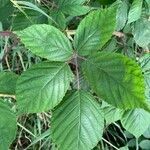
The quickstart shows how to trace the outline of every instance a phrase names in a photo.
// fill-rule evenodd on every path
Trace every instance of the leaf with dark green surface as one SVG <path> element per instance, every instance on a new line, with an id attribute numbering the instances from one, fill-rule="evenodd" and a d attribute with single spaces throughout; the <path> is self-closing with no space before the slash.
<path id="1" fill-rule="evenodd" d="M 15 73 L 9 72 L 0 72 L 0 94 L 15 94 L 16 84 L 18 77 Z"/>
<path id="2" fill-rule="evenodd" d="M 64 0 L 58 0 L 60 1 L 56 1 L 57 6 L 58 4 L 59 10 L 59 11 L 63 12 L 65 14 L 72 16 L 78 16 L 83 15 L 89 12 L 91 8 L 87 6 L 84 6 L 82 5 L 85 0 L 84 1 L 82 0 L 75 0 L 77 1 L 73 0 L 66 0 L 68 1 Z"/>
<path id="3" fill-rule="evenodd" d="M 3 150 L 8 150 L 10 145 L 13 141 L 16 135 L 17 127 L 17 120 L 15 115 L 11 110 L 7 104 L 2 101 L 2 99 L 0 99 L 0 149 Z"/>
<path id="4" fill-rule="evenodd" d="M 142 11 L 143 0 L 134 0 L 131 7 L 129 11 L 128 20 L 128 24 L 136 21 L 141 17 Z"/>
<path id="5" fill-rule="evenodd" d="M 70 85 L 70 83 L 73 79 L 73 75 L 69 67 L 66 63 L 54 62 L 43 62 L 36 65 L 35 65 L 22 74 L 19 78 L 17 84 L 16 93 L 17 105 L 20 113 L 32 113 L 41 112 L 49 110 L 53 108 L 61 101 L 64 96 Z"/>
<path id="6" fill-rule="evenodd" d="M 66 61 L 70 59 L 72 57 L 73 53 L 72 47 L 70 42 L 65 35 L 56 28 L 52 26 L 43 24 L 44 25 L 32 25 L 32 26 L 27 28 L 22 31 L 15 32 L 19 37 L 25 46 L 27 48 L 34 54 L 41 57 L 45 58 L 51 61 Z"/>
<path id="7" fill-rule="evenodd" d="M 52 18 L 57 24 L 57 25 L 52 22 L 54 21 L 48 21 L 53 25 L 54 25 L 59 28 L 63 30 L 66 28 L 66 20 L 65 15 L 61 12 L 57 10 L 52 10 L 51 9 L 50 14 Z"/>
<path id="8" fill-rule="evenodd" d="M 116 1 L 114 0 L 98 0 L 96 1 L 100 2 L 101 5 L 109 5 L 113 3 L 114 2 Z"/>
<path id="9" fill-rule="evenodd" d="M 38 24 L 47 23 L 47 18 L 43 15 L 40 13 L 33 10 L 26 10 L 25 12 L 27 16 L 28 14 L 28 18 L 22 13 L 18 12 L 15 17 L 13 21 L 13 30 L 17 31 L 18 30 L 22 30 L 32 25 L 33 24 Z"/>
<path id="10" fill-rule="evenodd" d="M 139 138 L 148 128 L 150 124 L 150 113 L 149 113 L 142 109 L 134 109 L 136 110 L 131 110 L 125 111 L 122 117 L 121 121 L 124 128 L 131 133 L 137 138 Z"/>
<path id="11" fill-rule="evenodd" d="M 83 19 L 79 25 L 76 32 L 74 42 L 74 47 L 77 52 L 81 55 L 88 55 L 93 52 L 97 51 L 99 49 L 111 38 L 112 34 L 115 29 L 116 23 L 116 9 L 115 7 L 111 7 L 107 9 L 102 9 L 95 11 L 92 12 Z M 111 27 L 110 25 L 111 23 Z"/>
<path id="12" fill-rule="evenodd" d="M 90 150 L 95 147 L 98 142 L 101 138 L 103 133 L 104 123 L 103 113 L 99 105 L 95 100 L 92 95 L 84 91 L 74 91 L 76 92 L 71 92 L 67 95 L 59 106 L 54 110 L 52 118 L 52 137 L 54 141 L 58 144 L 59 149 L 64 150 L 68 150 L 66 149 L 73 150 Z"/>
<path id="13" fill-rule="evenodd" d="M 120 54 L 114 53 L 103 52 L 99 52 L 99 53 L 93 55 L 82 64 L 82 69 L 85 76 L 91 87 L 96 93 L 97 95 L 108 103 L 114 106 L 122 109 L 137 108 L 137 107 L 142 108 L 148 109 L 145 101 L 145 97 L 144 92 L 145 92 L 144 79 L 141 69 L 135 62 L 127 57 Z"/>
<path id="14" fill-rule="evenodd" d="M 11 19 L 10 19 L 12 14 L 13 14 L 14 9 L 12 4 L 11 4 L 10 0 L 0 0 L 0 22 L 4 23 L 3 24 L 4 29 L 5 29 L 9 28 L 10 22 L 11 24 Z"/>

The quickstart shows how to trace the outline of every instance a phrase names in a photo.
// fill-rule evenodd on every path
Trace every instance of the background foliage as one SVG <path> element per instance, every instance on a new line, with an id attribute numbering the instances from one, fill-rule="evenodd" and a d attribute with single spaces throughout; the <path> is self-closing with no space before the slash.
<path id="1" fill-rule="evenodd" d="M 150 91 L 150 0 L 144 0 L 65 0 L 30 0 L 26 1 L 6 0 L 0 0 L 0 101 L 0 149 L 4 150 L 11 149 L 20 150 L 25 149 L 30 150 L 37 149 L 41 150 L 49 149 L 54 150 L 58 149 L 58 144 L 62 149 L 82 149 L 107 150 L 150 149 L 150 115 L 148 111 L 149 107 Z M 54 111 L 49 110 L 55 107 Z M 53 98 L 53 102 L 48 100 Z M 101 83 L 101 86 L 95 83 Z"/>

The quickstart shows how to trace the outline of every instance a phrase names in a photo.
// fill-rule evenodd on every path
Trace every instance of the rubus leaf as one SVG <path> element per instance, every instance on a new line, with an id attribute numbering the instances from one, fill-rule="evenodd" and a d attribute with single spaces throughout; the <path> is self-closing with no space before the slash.
<path id="1" fill-rule="evenodd" d="M 146 138 L 150 138 L 150 124 L 147 130 L 146 128 L 146 130 L 143 134 L 144 137 Z"/>
<path id="2" fill-rule="evenodd" d="M 22 13 L 18 12 L 15 17 L 13 21 L 13 22 L 12 26 L 14 31 L 17 31 L 22 30 L 30 26 L 34 23 L 35 24 L 41 24 L 47 22 L 47 18 L 45 16 L 38 12 L 34 10 L 26 10 L 25 12 L 28 17 L 29 18 L 25 17 L 26 16 Z"/>
<path id="3" fill-rule="evenodd" d="M 14 114 L 6 103 L 1 100 L 3 99 L 0 99 L 0 149 L 3 150 L 8 150 L 10 145 L 14 139 L 16 135 L 17 125 L 16 117 L 15 114 Z"/>
<path id="4" fill-rule="evenodd" d="M 1 16 L 0 14 L 0 20 L 2 23 L 5 30 L 9 28 L 11 23 L 11 17 L 10 17 L 12 14 L 14 10 L 14 8 L 10 1 L 11 0 L 0 0 L 0 12 Z"/>
<path id="5" fill-rule="evenodd" d="M 75 51 L 76 49 L 80 55 L 88 55 L 94 51 L 96 51 L 102 47 L 111 37 L 116 25 L 116 9 L 115 7 L 111 7 L 107 9 L 102 9 L 95 11 L 92 12 L 83 19 L 79 25 L 75 35 L 74 44 Z M 111 23 L 111 27 L 110 25 Z"/>
<path id="6" fill-rule="evenodd" d="M 81 5 L 85 2 L 81 0 L 75 0 L 77 1 L 73 0 L 66 0 L 68 1 L 64 0 L 56 0 L 56 4 L 58 5 L 59 11 L 63 12 L 65 14 L 72 16 L 78 16 L 83 15 L 89 12 L 90 11 L 90 7 Z"/>
<path id="7" fill-rule="evenodd" d="M 106 121 L 107 126 L 108 125 L 112 123 L 121 119 L 123 112 L 121 109 L 116 108 L 113 106 L 109 105 L 105 102 L 103 102 L 102 109 L 104 112 L 104 117 Z"/>
<path id="8" fill-rule="evenodd" d="M 138 20 L 141 16 L 142 10 L 142 8 L 143 0 L 134 0 L 131 7 L 129 11 L 128 20 L 128 24 Z"/>
<path id="9" fill-rule="evenodd" d="M 86 14 L 90 11 L 90 7 L 86 6 L 76 5 L 70 5 L 68 6 L 69 5 L 65 6 L 62 8 L 61 9 L 63 13 L 68 14 L 72 16 L 78 16 Z"/>
<path id="10" fill-rule="evenodd" d="M 60 105 L 57 106 L 52 115 L 52 136 L 53 140 L 57 143 L 59 148 L 62 150 L 68 150 L 66 149 L 73 150 L 91 150 L 97 144 L 99 140 L 101 140 L 102 135 L 104 126 L 104 120 L 102 111 L 99 105 L 95 100 L 92 95 L 91 95 L 87 92 L 80 90 L 81 91 L 76 91 L 68 93 Z"/>
<path id="11" fill-rule="evenodd" d="M 147 19 L 141 19 L 137 21 L 136 21 L 134 26 L 133 33 L 135 42 L 140 46 L 144 48 L 146 48 L 150 43 L 150 21 Z"/>
<path id="12" fill-rule="evenodd" d="M 150 140 L 142 140 L 139 144 L 140 148 L 143 150 L 149 150 L 150 146 Z"/>
<path id="13" fill-rule="evenodd" d="M 9 72 L 0 72 L 0 94 L 15 94 L 16 86 L 16 84 L 18 77 L 15 73 Z"/>
<path id="14" fill-rule="evenodd" d="M 31 52 L 36 55 L 47 59 L 51 61 L 66 61 L 70 59 L 73 54 L 73 52 L 72 47 L 70 42 L 65 35 L 56 28 L 50 25 L 47 25 L 44 24 L 40 25 L 32 25 L 32 26 L 27 28 L 22 31 L 19 31 L 15 33 L 20 37 L 21 41 L 25 44 L 26 48 L 30 49 Z"/>
<path id="15" fill-rule="evenodd" d="M 129 110 L 125 111 L 122 117 L 121 121 L 124 128 L 131 133 L 137 138 L 139 138 L 148 128 L 150 124 L 150 114 L 144 110 L 142 109 L 137 109 L 133 110 Z"/>
<path id="16" fill-rule="evenodd" d="M 145 83 L 145 92 L 146 100 L 149 101 L 150 101 L 150 56 L 148 53 L 146 54 L 141 57 L 140 57 L 139 61 L 143 72 L 144 73 Z"/>
<path id="17" fill-rule="evenodd" d="M 126 1 L 121 1 L 119 7 L 118 11 L 117 12 L 117 28 L 116 26 L 117 30 L 117 31 L 122 30 L 125 25 L 128 18 L 128 5 Z"/>
<path id="18" fill-rule="evenodd" d="M 52 10 L 51 9 L 50 14 L 52 18 L 57 24 L 53 24 L 55 23 L 53 21 L 49 21 L 49 23 L 51 23 L 53 25 L 57 26 L 57 28 L 61 28 L 59 29 L 64 30 L 66 27 L 66 20 L 65 15 L 61 12 L 57 10 Z"/>
<path id="19" fill-rule="evenodd" d="M 136 107 L 143 108 L 149 110 L 149 109 L 145 101 L 145 97 L 144 92 L 145 92 L 144 85 L 144 78 L 142 74 L 141 68 L 132 60 L 127 57 L 120 54 L 114 53 L 103 52 L 99 52 L 99 53 L 93 55 L 82 64 L 82 69 L 84 74 L 93 90 L 95 91 L 97 95 L 108 103 L 116 107 L 123 109 L 138 108 Z"/>
<path id="20" fill-rule="evenodd" d="M 70 83 L 73 79 L 73 75 L 69 67 L 66 63 L 54 62 L 43 62 L 36 65 L 35 65 L 22 74 L 20 78 L 18 79 L 16 91 L 16 96 L 18 108 L 20 113 L 34 113 L 39 112 L 46 111 L 53 108 L 54 107 L 61 101 L 69 87 Z"/>

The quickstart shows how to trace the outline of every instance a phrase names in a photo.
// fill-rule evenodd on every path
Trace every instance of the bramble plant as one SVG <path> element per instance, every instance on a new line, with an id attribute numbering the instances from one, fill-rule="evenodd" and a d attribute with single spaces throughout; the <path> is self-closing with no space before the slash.
<path id="1" fill-rule="evenodd" d="M 13 141 L 17 131 L 17 117 L 32 113 L 52 112 L 51 125 L 51 137 L 59 150 L 92 150 L 103 138 L 103 133 L 105 126 L 120 119 L 124 128 L 131 133 L 138 139 L 150 125 L 150 108 L 146 97 L 147 91 L 146 79 L 144 74 L 148 69 L 143 70 L 142 64 L 148 56 L 143 61 L 140 57 L 139 64 L 133 59 L 118 51 L 109 51 L 108 43 L 112 39 L 112 35 L 116 35 L 121 33 L 116 31 L 122 31 L 127 21 L 128 25 L 134 23 L 133 36 L 138 45 L 144 48 L 148 48 L 149 41 L 139 38 L 139 31 L 142 26 L 150 28 L 143 24 L 143 20 L 139 18 L 141 17 L 142 5 L 149 4 L 149 1 L 140 1 L 134 0 L 129 10 L 129 15 L 127 15 L 128 3 L 126 1 L 116 2 L 106 8 L 94 8 L 82 5 L 86 0 L 79 0 L 75 1 L 71 0 L 66 1 L 62 0 L 56 0 L 56 7 L 52 11 L 52 16 L 48 16 L 45 12 L 36 6 L 29 2 L 17 1 L 11 1 L 16 5 L 18 9 L 20 4 L 35 9 L 49 19 L 49 24 L 44 23 L 35 23 L 25 26 L 24 29 L 17 29 L 13 32 L 13 36 L 17 36 L 20 41 L 19 44 L 41 60 L 37 63 L 32 65 L 20 75 L 10 72 L 0 72 L 0 93 L 8 96 L 13 95 L 16 100 L 16 104 L 13 110 L 1 99 L 0 102 L 0 110 L 1 114 L 0 121 L 0 149 L 4 150 L 8 148 Z M 65 24 L 54 15 L 59 8 L 58 15 L 62 19 L 65 14 L 73 16 L 85 15 L 77 27 L 76 31 L 68 30 L 63 30 L 66 28 Z M 121 20 L 120 22 L 121 17 L 128 17 L 128 21 Z M 122 8 L 125 13 L 120 17 L 119 15 Z M 149 24 L 149 20 L 144 19 L 144 23 Z"/>

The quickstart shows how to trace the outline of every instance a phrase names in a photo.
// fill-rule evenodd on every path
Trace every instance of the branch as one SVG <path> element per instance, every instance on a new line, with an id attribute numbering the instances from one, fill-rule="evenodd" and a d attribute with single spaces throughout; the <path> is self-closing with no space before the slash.
<path id="1" fill-rule="evenodd" d="M 16 96 L 14 95 L 2 94 L 0 94 L 0 97 L 9 98 L 17 99 L 16 98 Z"/>

